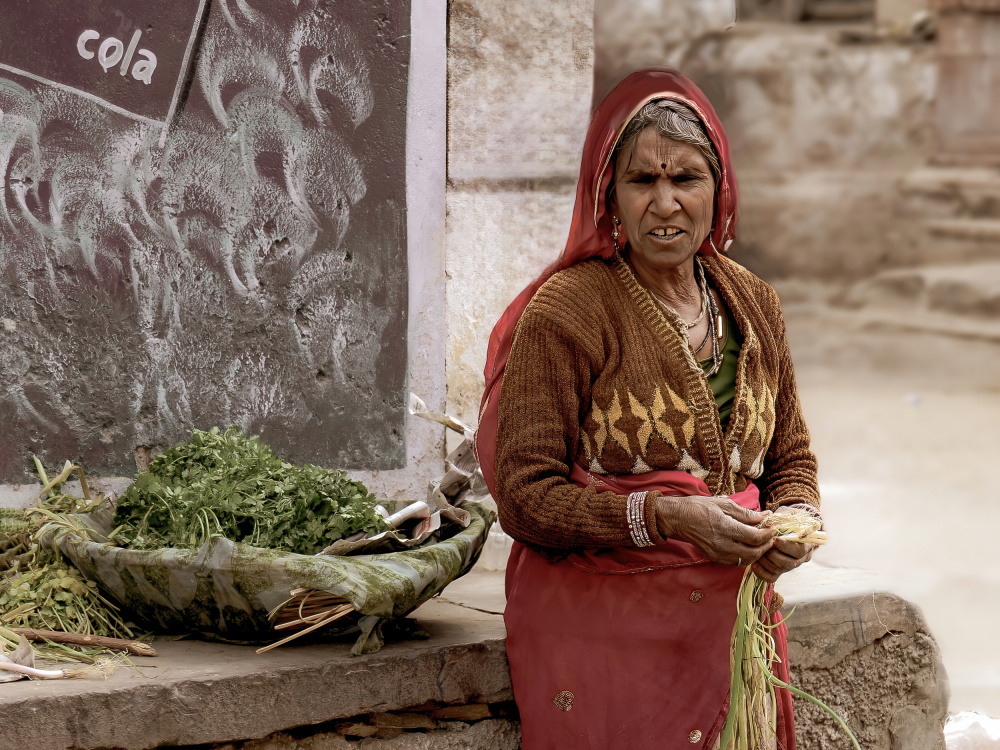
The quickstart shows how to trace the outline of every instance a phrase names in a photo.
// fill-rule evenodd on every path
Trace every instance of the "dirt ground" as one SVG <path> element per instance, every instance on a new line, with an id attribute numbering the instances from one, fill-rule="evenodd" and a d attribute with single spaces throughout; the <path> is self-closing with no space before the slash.
<path id="1" fill-rule="evenodd" d="M 941 648 L 952 686 L 951 711 L 977 710 L 1000 718 L 1000 649 L 997 644 L 997 624 L 1000 620 L 1000 495 L 996 477 L 1000 447 L 1000 343 L 885 329 L 862 330 L 851 316 L 788 305 L 785 314 L 805 413 L 819 460 L 824 514 L 832 542 L 815 556 L 819 564 L 862 568 L 875 572 L 886 586 L 921 606 Z"/>

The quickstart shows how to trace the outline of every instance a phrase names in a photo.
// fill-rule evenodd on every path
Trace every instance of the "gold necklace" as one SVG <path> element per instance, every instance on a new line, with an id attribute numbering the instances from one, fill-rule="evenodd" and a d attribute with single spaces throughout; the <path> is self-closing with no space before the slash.
<path id="1" fill-rule="evenodd" d="M 704 270 L 699 262 L 698 267 L 700 273 L 700 277 L 701 307 L 699 314 L 694 321 L 688 323 L 682 319 L 688 329 L 695 328 L 704 318 L 709 305 L 707 285 L 705 278 Z M 656 301 L 665 309 L 680 317 L 674 309 L 670 305 L 668 301 L 654 289 L 650 288 L 649 290 Z"/>

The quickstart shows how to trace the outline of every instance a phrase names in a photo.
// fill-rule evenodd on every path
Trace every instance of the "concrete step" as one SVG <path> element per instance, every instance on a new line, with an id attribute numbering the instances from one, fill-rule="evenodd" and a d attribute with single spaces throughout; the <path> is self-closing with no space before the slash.
<path id="1" fill-rule="evenodd" d="M 904 262 L 932 266 L 954 266 L 987 264 L 1000 262 L 1000 219 L 959 217 L 955 218 L 929 218 L 922 221 L 914 221 L 909 230 L 912 244 L 909 248 Z"/>
<path id="2" fill-rule="evenodd" d="M 746 31 L 749 23 L 756 25 L 777 22 L 774 28 L 765 30 L 786 36 L 790 33 L 795 33 L 797 28 L 794 24 L 811 21 L 852 25 L 860 23 L 870 27 L 875 17 L 874 0 L 737 0 L 737 15 L 742 26 L 741 31 Z M 814 33 L 815 29 L 807 27 L 797 29 L 809 33 Z"/>
<path id="3" fill-rule="evenodd" d="M 991 243 L 1000 243 L 1000 218 L 989 218 L 959 217 L 957 218 L 927 219 L 924 224 L 930 235 L 943 238 L 965 241 Z"/>
<path id="4" fill-rule="evenodd" d="M 991 168 L 928 166 L 911 171 L 900 180 L 898 211 L 901 216 L 912 219 L 913 255 L 918 262 L 941 263 L 979 263 L 1000 260 L 1000 170 Z"/>
<path id="5" fill-rule="evenodd" d="M 851 287 L 833 300 L 834 305 L 860 312 L 867 319 L 900 326 L 954 335 L 1000 340 L 1000 262 L 894 270 L 881 273 Z"/>
<path id="6" fill-rule="evenodd" d="M 417 621 L 428 632 L 429 639 L 389 643 L 377 653 L 354 658 L 344 643 L 304 643 L 257 655 L 253 647 L 192 641 L 157 641 L 158 658 L 135 657 L 137 670 L 120 669 L 107 680 L 62 680 L 13 683 L 0 693 L 0 748 L 23 750 L 101 749 L 142 750 L 158 747 L 226 745 L 233 750 L 315 748 L 509 748 L 516 745 L 517 726 L 508 720 L 485 719 L 476 738 L 454 734 L 466 729 L 448 720 L 473 721 L 509 704 L 513 696 L 505 650 L 504 574 L 473 571 L 417 610 Z M 866 750 L 889 750 L 890 734 L 936 739 L 937 744 L 905 744 L 905 748 L 941 747 L 947 700 L 947 680 L 938 648 L 918 607 L 885 589 L 872 574 L 812 562 L 782 577 L 786 616 L 795 608 L 788 622 L 788 644 L 794 684 L 844 712 L 856 729 L 883 740 L 865 744 Z M 796 726 L 799 747 L 830 747 L 824 738 L 841 736 L 831 720 L 799 701 L 794 708 L 804 718 Z M 337 734 L 346 725 L 362 730 L 362 723 L 414 730 L 393 740 L 348 741 Z M 891 692 L 880 689 L 872 674 L 891 680 Z"/>
<path id="7" fill-rule="evenodd" d="M 352 658 L 349 643 L 303 643 L 256 655 L 253 647 L 185 640 L 156 642 L 157 658 L 133 657 L 137 669 L 119 669 L 108 680 L 84 679 L 10 683 L 0 693 L 0 747 L 4 750 L 57 750 L 64 748 L 138 750 L 160 747 L 206 746 L 267 736 L 275 732 L 383 712 L 412 710 L 423 711 L 440 706 L 503 703 L 513 700 L 505 651 L 503 574 L 470 574 L 446 589 L 453 601 L 431 600 L 418 609 L 420 624 L 431 638 L 390 643 L 376 653 Z M 341 738 L 328 737 L 307 746 L 327 748 L 355 747 Z M 256 749 L 284 747 L 276 741 L 252 744 Z M 511 747 L 499 742 L 489 747 Z M 484 747 L 457 743 L 453 746 Z"/>
<path id="8" fill-rule="evenodd" d="M 805 20 L 822 21 L 836 21 L 841 22 L 874 20 L 875 14 L 875 6 L 873 0 L 813 0 L 805 4 L 804 13 Z"/>
<path id="9" fill-rule="evenodd" d="M 841 310 L 846 322 L 855 326 L 860 330 L 876 330 L 885 329 L 937 335 L 954 338 L 1000 343 L 1000 324 L 959 315 L 885 308 L 866 308 L 859 310 Z M 827 313 L 836 316 L 836 310 L 832 309 Z"/>
<path id="10" fill-rule="evenodd" d="M 1000 170 L 986 168 L 924 167 L 906 174 L 900 185 L 900 191 L 904 201 L 904 209 L 908 215 L 923 219 L 968 217 L 973 218 L 1000 218 Z"/>

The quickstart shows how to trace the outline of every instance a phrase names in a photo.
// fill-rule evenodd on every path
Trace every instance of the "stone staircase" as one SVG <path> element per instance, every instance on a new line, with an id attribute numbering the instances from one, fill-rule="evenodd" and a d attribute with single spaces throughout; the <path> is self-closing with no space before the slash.
<path id="1" fill-rule="evenodd" d="M 934 253 L 936 248 L 943 258 L 958 260 L 1000 260 L 1000 169 L 949 167 L 926 167 L 910 172 L 901 183 L 902 209 L 905 215 L 926 228 L 923 253 Z"/>
<path id="2" fill-rule="evenodd" d="M 875 0 L 737 0 L 737 16 L 740 20 L 773 21 L 789 22 L 872 23 L 875 19 Z"/>
<path id="3" fill-rule="evenodd" d="M 897 327 L 963 337 L 986 339 L 1000 342 L 1000 263 L 979 263 L 970 265 L 932 266 L 883 272 L 852 287 L 837 301 L 840 307 L 854 309 L 866 322 L 887 324 Z"/>
<path id="4" fill-rule="evenodd" d="M 905 221 L 912 227 L 913 259 L 920 266 L 884 271 L 849 288 L 837 301 L 840 306 L 853 309 L 868 320 L 914 329 L 1000 341 L 1000 170 L 978 168 L 926 167 L 911 172 L 902 180 L 900 210 Z"/>
<path id="5" fill-rule="evenodd" d="M 873 21 L 875 17 L 875 5 L 874 0 L 807 0 L 803 4 L 801 20 L 807 21 L 830 22 L 858 22 Z"/>

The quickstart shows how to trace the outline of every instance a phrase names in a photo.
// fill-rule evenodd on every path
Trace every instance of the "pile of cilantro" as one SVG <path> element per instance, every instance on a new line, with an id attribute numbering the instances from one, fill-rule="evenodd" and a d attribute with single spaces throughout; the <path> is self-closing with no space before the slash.
<path id="1" fill-rule="evenodd" d="M 375 497 L 359 482 L 348 479 L 344 471 L 328 470 L 307 464 L 299 467 L 282 460 L 258 437 L 248 437 L 234 426 L 225 430 L 193 431 L 191 441 L 173 447 L 154 458 L 148 471 L 141 472 L 116 504 L 114 540 L 124 547 L 147 550 L 166 547 L 196 549 L 211 538 L 224 537 L 234 542 L 309 555 L 315 554 L 335 541 L 360 532 L 380 532 L 388 527 L 375 511 Z"/>

